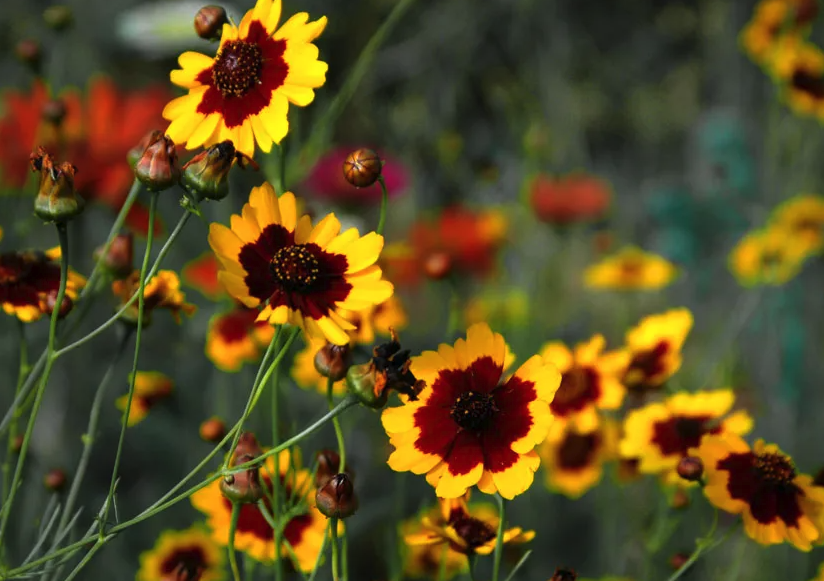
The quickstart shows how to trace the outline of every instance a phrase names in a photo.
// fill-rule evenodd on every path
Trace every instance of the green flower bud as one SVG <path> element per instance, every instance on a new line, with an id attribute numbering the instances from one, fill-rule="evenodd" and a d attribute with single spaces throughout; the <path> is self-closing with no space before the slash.
<path id="1" fill-rule="evenodd" d="M 180 170 L 178 166 L 176 148 L 174 143 L 168 136 L 155 134 L 150 142 L 137 162 L 134 169 L 136 177 L 151 191 L 162 191 L 168 189 L 177 183 L 180 178 Z"/>
<path id="2" fill-rule="evenodd" d="M 30 156 L 32 171 L 40 172 L 40 181 L 38 194 L 35 200 L 34 213 L 43 220 L 49 222 L 65 222 L 80 214 L 85 206 L 85 200 L 76 193 L 74 186 L 74 176 L 77 170 L 71 163 L 64 162 L 59 165 L 55 164 L 44 148 L 38 147 L 38 151 Z"/>

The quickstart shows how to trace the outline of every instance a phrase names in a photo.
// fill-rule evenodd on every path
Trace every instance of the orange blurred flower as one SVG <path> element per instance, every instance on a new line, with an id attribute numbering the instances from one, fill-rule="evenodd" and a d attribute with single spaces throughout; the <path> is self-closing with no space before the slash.
<path id="1" fill-rule="evenodd" d="M 542 173 L 533 177 L 528 184 L 529 203 L 539 220 L 548 223 L 562 225 L 578 222 L 594 220 L 602 217 L 609 207 L 611 199 L 611 189 L 606 182 L 582 172 L 575 172 L 562 177 L 555 177 Z"/>

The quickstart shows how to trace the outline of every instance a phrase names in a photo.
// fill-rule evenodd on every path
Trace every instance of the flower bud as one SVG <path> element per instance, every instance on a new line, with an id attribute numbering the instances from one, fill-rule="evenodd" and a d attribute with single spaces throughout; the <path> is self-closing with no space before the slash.
<path id="1" fill-rule="evenodd" d="M 232 142 L 228 140 L 212 146 L 196 155 L 183 166 L 182 180 L 187 189 L 195 194 L 197 200 L 206 199 L 218 201 L 228 196 L 228 173 L 238 155 Z"/>
<path id="2" fill-rule="evenodd" d="M 322 449 L 317 454 L 317 470 L 315 476 L 315 483 L 317 488 L 321 488 L 335 475 L 339 473 L 340 465 L 340 456 L 336 451 L 329 449 Z"/>
<path id="3" fill-rule="evenodd" d="M 450 273 L 452 266 L 452 261 L 450 256 L 446 252 L 440 251 L 429 254 L 424 261 L 423 268 L 426 275 L 433 280 L 441 280 L 447 277 Z"/>
<path id="4" fill-rule="evenodd" d="M 48 123 L 56 127 L 59 127 L 67 114 L 67 110 L 65 102 L 58 98 L 56 99 L 51 99 L 44 104 L 41 113 L 42 119 Z"/>
<path id="5" fill-rule="evenodd" d="M 352 362 L 352 351 L 349 345 L 340 346 L 328 343 L 316 353 L 314 360 L 314 365 L 317 372 L 321 375 L 330 379 L 334 382 L 338 381 L 344 378 Z"/>
<path id="6" fill-rule="evenodd" d="M 690 498 L 688 494 L 681 488 L 677 488 L 674 493 L 670 502 L 670 507 L 675 510 L 683 509 L 688 507 L 690 503 Z"/>
<path id="7" fill-rule="evenodd" d="M 54 290 L 50 291 L 45 300 L 44 311 L 50 317 L 56 307 L 56 303 L 58 291 Z M 73 308 L 74 304 L 73 300 L 65 293 L 58 314 L 58 319 L 64 319 Z"/>
<path id="8" fill-rule="evenodd" d="M 199 429 L 200 438 L 207 442 L 214 443 L 220 442 L 226 436 L 226 427 L 224 422 L 219 418 L 215 416 L 202 422 Z"/>
<path id="9" fill-rule="evenodd" d="M 15 49 L 15 53 L 19 61 L 28 66 L 34 74 L 39 74 L 42 62 L 42 50 L 39 42 L 32 39 L 23 39 L 16 44 Z"/>
<path id="10" fill-rule="evenodd" d="M 346 376 L 347 390 L 357 396 L 361 403 L 367 407 L 375 409 L 381 409 L 388 403 L 388 391 L 379 386 L 378 379 L 374 366 L 371 362 L 352 366 L 348 370 Z"/>
<path id="11" fill-rule="evenodd" d="M 180 171 L 177 161 L 177 154 L 175 144 L 167 135 L 155 135 L 155 139 L 149 143 L 134 168 L 135 176 L 151 191 L 159 192 L 168 189 L 177 183 L 180 178 Z"/>
<path id="12" fill-rule="evenodd" d="M 37 152 L 30 155 L 30 159 L 32 171 L 40 173 L 39 191 L 35 200 L 34 213 L 44 221 L 53 222 L 66 222 L 81 213 L 85 206 L 85 200 L 75 192 L 74 183 L 74 176 L 77 170 L 71 163 L 64 162 L 56 166 L 43 147 L 38 147 Z"/>
<path id="13" fill-rule="evenodd" d="M 225 475 L 219 485 L 222 495 L 233 503 L 249 504 L 254 503 L 263 498 L 264 493 L 259 476 L 259 466 L 254 466 L 241 472 Z M 254 435 L 248 432 L 242 434 L 238 441 L 230 466 L 234 467 L 245 463 L 258 457 L 262 452 Z"/>
<path id="14" fill-rule="evenodd" d="M 194 27 L 197 34 L 203 39 L 216 41 L 221 39 L 223 25 L 229 21 L 225 10 L 222 6 L 208 5 L 201 8 L 196 15 L 194 19 Z"/>
<path id="15" fill-rule="evenodd" d="M 144 152 L 149 145 L 163 136 L 163 132 L 156 130 L 152 130 L 145 135 L 133 148 L 128 151 L 127 156 L 127 161 L 130 167 L 133 169 L 142 156 Z"/>
<path id="16" fill-rule="evenodd" d="M 63 31 L 69 28 L 73 23 L 74 19 L 72 11 L 68 6 L 62 5 L 55 5 L 47 8 L 43 13 L 44 22 L 51 28 L 56 31 Z"/>
<path id="17" fill-rule="evenodd" d="M 345 179 L 352 185 L 359 188 L 370 186 L 376 182 L 381 175 L 382 167 L 382 162 L 377 153 L 370 149 L 365 148 L 361 148 L 349 154 L 343 164 L 343 171 Z"/>
<path id="18" fill-rule="evenodd" d="M 549 581 L 575 581 L 578 577 L 577 573 L 574 570 L 566 568 L 556 568 L 555 572 Z"/>
<path id="19" fill-rule="evenodd" d="M 132 273 L 133 269 L 134 252 L 133 245 L 133 233 L 118 235 L 113 239 L 105 256 L 102 256 L 103 246 L 94 251 L 94 257 L 96 261 L 101 261 L 103 268 L 108 272 L 116 279 L 125 279 Z"/>
<path id="20" fill-rule="evenodd" d="M 51 469 L 45 476 L 43 482 L 45 487 L 52 492 L 59 492 L 63 490 L 67 482 L 67 478 L 65 472 L 60 469 Z"/>
<path id="21" fill-rule="evenodd" d="M 12 451 L 15 453 L 19 453 L 21 449 L 24 440 L 24 436 L 22 434 L 18 434 L 14 439 L 12 443 Z"/>
<path id="22" fill-rule="evenodd" d="M 250 432 L 243 432 L 238 440 L 235 451 L 235 456 L 238 458 L 235 464 L 240 464 L 244 463 L 250 459 L 260 456 L 263 452 L 254 434 Z M 239 458 L 242 456 L 248 456 L 247 460 L 240 461 Z"/>
<path id="23" fill-rule="evenodd" d="M 685 566 L 689 559 L 689 555 L 685 553 L 680 552 L 674 554 L 670 557 L 669 562 L 670 567 L 674 570 L 679 570 Z"/>
<path id="24" fill-rule="evenodd" d="M 344 473 L 333 475 L 317 492 L 316 497 L 317 508 L 321 513 L 330 518 L 347 518 L 356 512 L 358 508 L 358 500 L 351 480 L 348 475 Z"/>
<path id="25" fill-rule="evenodd" d="M 703 475 L 704 468 L 703 463 L 700 458 L 688 456 L 681 458 L 677 466 L 677 472 L 679 476 L 685 480 L 692 482 L 700 481 Z"/>
<path id="26" fill-rule="evenodd" d="M 350 367 L 346 377 L 348 389 L 357 396 L 364 405 L 372 408 L 379 409 L 386 405 L 389 390 L 393 389 L 407 396 L 410 400 L 415 401 L 421 390 L 425 387 L 425 383 L 415 377 L 410 370 L 410 351 L 402 349 L 394 330 L 390 329 L 391 341 L 374 347 L 372 359 L 367 363 Z"/>

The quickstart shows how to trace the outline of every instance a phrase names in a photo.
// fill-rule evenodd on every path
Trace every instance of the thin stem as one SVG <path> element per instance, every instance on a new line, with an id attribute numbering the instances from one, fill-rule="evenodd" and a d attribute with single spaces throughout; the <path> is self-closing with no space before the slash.
<path id="1" fill-rule="evenodd" d="M 468 563 L 468 576 L 471 581 L 475 581 L 475 573 L 474 571 L 477 560 L 477 554 L 467 555 Z"/>
<path id="2" fill-rule="evenodd" d="M 682 567 L 673 573 L 666 581 L 675 581 L 685 574 L 694 563 L 704 554 L 709 552 L 720 545 L 727 540 L 738 527 L 732 524 L 722 536 L 717 539 L 713 539 L 711 534 L 707 537 L 698 540 L 696 549 Z"/>
<path id="3" fill-rule="evenodd" d="M 340 578 L 338 568 L 339 562 L 338 533 L 337 535 L 338 519 L 334 517 L 330 519 L 330 529 L 332 548 L 331 566 L 333 581 L 339 581 Z"/>
<path id="4" fill-rule="evenodd" d="M 270 388 L 271 392 L 272 439 L 272 445 L 277 446 L 279 438 L 279 380 L 280 376 L 279 369 L 273 374 Z M 282 532 L 280 527 L 274 527 L 274 533 L 275 551 L 277 557 L 274 564 L 276 581 L 282 581 L 284 573 L 283 562 L 280 553 L 280 549 L 282 541 Z M 275 474 L 271 480 L 272 484 L 272 510 L 274 515 L 279 515 L 281 511 L 281 478 L 279 474 Z M 281 328 L 279 327 L 275 336 L 279 339 Z M 279 463 L 275 461 L 276 467 L 276 471 L 279 472 Z M 282 149 L 279 154 L 283 155 Z"/>
<path id="5" fill-rule="evenodd" d="M 12 421 L 18 419 L 23 402 L 28 396 L 45 366 L 47 359 L 48 351 L 44 349 L 40 356 L 26 377 L 25 381 L 20 389 L 12 404 L 0 423 L 0 434 L 7 429 Z"/>
<path id="6" fill-rule="evenodd" d="M 61 267 L 58 291 L 51 315 L 48 340 L 46 352 L 46 366 L 37 391 L 32 411 L 27 426 L 8 497 L 4 503 L 4 509 L 0 523 L 0 546 L 4 546 L 3 539 L 20 482 L 31 438 L 48 381 L 52 366 L 56 358 L 54 354 L 57 324 L 61 307 L 66 293 L 69 265 L 69 250 L 67 225 L 64 221 L 56 224 L 61 252 Z"/>
<path id="7" fill-rule="evenodd" d="M 493 574 L 492 581 L 499 581 L 500 568 L 503 551 L 503 540 L 505 527 L 506 509 L 506 500 L 497 492 L 496 499 L 498 504 L 499 514 L 499 520 L 494 554 L 493 569 Z"/>
<path id="8" fill-rule="evenodd" d="M 4 460 L 2 469 L 3 475 L 2 494 L 0 497 L 0 501 L 4 504 L 9 491 L 11 472 L 11 459 L 14 455 L 14 442 L 17 436 L 17 421 L 19 417 L 19 413 L 15 412 L 9 432 L 6 456 Z M 18 377 L 15 390 L 15 400 L 17 399 L 23 384 L 27 372 L 28 364 L 28 346 L 25 334 L 25 325 L 22 321 L 18 320 L 19 342 L 19 362 Z"/>
<path id="9" fill-rule="evenodd" d="M 232 507 L 231 521 L 230 525 L 228 541 L 228 549 L 229 559 L 234 581 L 240 581 L 241 579 L 236 556 L 235 545 L 235 536 L 242 506 L 239 502 L 233 502 Z"/>
<path id="10" fill-rule="evenodd" d="M 67 578 L 63 581 L 72 581 L 88 563 L 92 558 L 112 536 L 111 536 L 101 538 L 83 558 L 71 572 Z"/>
<path id="11" fill-rule="evenodd" d="M 341 560 L 342 575 L 343 581 L 347 581 L 349 579 L 348 572 L 348 536 L 346 528 L 344 528 L 344 532 L 341 541 L 342 541 Z"/>
<path id="12" fill-rule="evenodd" d="M 515 577 L 517 573 L 522 567 L 526 562 L 530 556 L 533 550 L 527 550 L 512 570 L 508 576 L 505 581 L 512 581 Z"/>
<path id="13" fill-rule="evenodd" d="M 339 418 L 336 417 L 332 419 L 338 446 L 338 452 L 340 460 L 339 471 L 341 473 L 345 472 L 346 462 L 346 456 L 344 440 Z M 327 380 L 327 400 L 330 411 L 334 409 L 334 397 L 333 399 L 334 379 L 330 376 Z"/>
<path id="14" fill-rule="evenodd" d="M 107 498 L 109 502 L 100 522 L 100 531 L 101 539 L 104 533 L 110 507 L 114 502 L 114 497 L 122 451 L 134 396 L 145 313 L 145 289 L 148 280 L 147 276 L 151 253 L 158 197 L 158 192 L 151 192 L 146 247 L 140 273 L 138 294 L 138 314 L 133 363 L 130 378 L 130 383 L 127 401 L 121 420 L 121 428 Z"/>
<path id="15" fill-rule="evenodd" d="M 383 175 L 379 175 L 378 179 L 382 192 L 380 212 L 378 225 L 376 231 L 377 234 L 382 235 L 384 230 L 388 203 L 388 194 L 387 189 Z"/>

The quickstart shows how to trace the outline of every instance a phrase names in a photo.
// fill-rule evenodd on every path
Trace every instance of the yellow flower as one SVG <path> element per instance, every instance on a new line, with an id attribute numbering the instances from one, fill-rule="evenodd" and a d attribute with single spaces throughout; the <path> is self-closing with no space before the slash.
<path id="1" fill-rule="evenodd" d="M 219 548 L 212 540 L 207 530 L 199 525 L 189 529 L 180 531 L 166 531 L 162 533 L 151 550 L 145 552 L 140 555 L 140 568 L 137 574 L 137 581 L 160 581 L 172 579 L 197 577 L 200 581 L 219 581 L 225 578 L 225 551 Z"/>
<path id="2" fill-rule="evenodd" d="M 633 246 L 629 246 L 587 268 L 584 274 L 584 282 L 587 287 L 598 289 L 629 290 L 657 290 L 668 286 L 676 277 L 678 273 L 677 268 L 663 257 L 647 252 Z"/>
<path id="3" fill-rule="evenodd" d="M 168 270 L 160 270 L 156 275 L 146 283 L 144 293 L 145 302 L 144 317 L 144 324 L 150 320 L 152 311 L 159 309 L 168 309 L 178 324 L 181 319 L 180 312 L 190 316 L 195 312 L 197 306 L 185 302 L 185 295 L 180 289 L 180 280 L 175 272 Z M 127 279 L 112 281 L 112 291 L 122 304 L 127 303 L 139 290 L 140 271 L 135 270 Z M 127 320 L 136 321 L 140 310 L 136 299 L 124 315 Z"/>
<path id="4" fill-rule="evenodd" d="M 703 490 L 709 501 L 719 509 L 735 514 L 742 514 L 746 534 L 761 545 L 789 542 L 802 551 L 809 551 L 813 542 L 820 543 L 824 530 L 824 488 L 814 485 L 811 476 L 798 473 L 792 459 L 773 444 L 766 444 L 759 438 L 752 449 L 739 436 L 729 434 L 705 437 L 699 447 L 690 450 L 690 454 L 700 457 L 704 464 L 706 484 Z"/>
<path id="5" fill-rule="evenodd" d="M 818 572 L 815 578 L 810 581 L 824 581 L 824 561 L 819 567 Z"/>
<path id="6" fill-rule="evenodd" d="M 393 286 L 382 278 L 381 269 L 375 264 L 383 246 L 383 237 L 373 232 L 361 237 L 354 227 L 340 234 L 340 223 L 332 213 L 313 226 L 309 215 L 298 218 L 295 197 L 290 191 L 278 198 L 269 183 L 251 190 L 249 202 L 243 206 L 242 214 L 231 216 L 231 229 L 215 223 L 210 226 L 209 243 L 224 267 L 217 275 L 229 294 L 252 309 L 265 304 L 258 318 L 274 324 L 288 323 L 301 326 L 309 336 L 326 339 L 339 346 L 349 343 L 348 332 L 356 328 L 345 319 L 342 310 L 360 312 L 386 301 L 393 293 Z"/>
<path id="7" fill-rule="evenodd" d="M 268 457 L 260 472 L 261 483 L 269 491 L 263 501 L 271 513 L 271 505 L 272 477 L 277 473 L 281 481 L 281 491 L 286 498 L 305 503 L 305 511 L 292 517 L 283 529 L 283 539 L 290 544 L 297 560 L 295 564 L 301 571 L 310 571 L 314 566 L 325 535 L 327 520 L 315 507 L 315 492 L 310 472 L 292 464 L 298 464 L 297 453 L 293 459 L 287 450 L 277 454 L 277 463 L 274 457 Z M 275 553 L 274 531 L 256 504 L 243 504 L 241 510 L 235 538 L 235 548 L 259 561 L 268 562 L 290 555 L 284 543 L 278 557 Z M 221 495 L 219 479 L 193 494 L 190 499 L 194 507 L 207 515 L 207 522 L 212 532 L 212 539 L 221 546 L 228 546 L 232 507 L 231 502 Z M 273 515 L 276 521 L 279 515 Z"/>
<path id="8" fill-rule="evenodd" d="M 433 544 L 429 545 L 406 545 L 403 557 L 403 571 L 406 577 L 436 579 L 442 566 L 444 571 L 442 579 L 446 581 L 466 570 L 467 564 L 467 559 L 465 555 L 452 549 L 448 544 Z M 401 523 L 399 529 L 400 537 L 415 536 L 424 532 L 422 521 L 425 517 L 438 523 L 441 512 L 439 506 L 425 511 L 421 515 L 417 515 Z"/>
<path id="9" fill-rule="evenodd" d="M 751 430 L 753 421 L 747 412 L 742 410 L 729 414 L 735 399 L 732 389 L 720 389 L 709 391 L 699 391 L 694 393 L 680 392 L 661 402 L 652 403 L 631 412 L 626 416 L 623 439 L 619 442 L 619 451 L 622 457 L 639 459 L 638 470 L 643 473 L 662 474 L 669 483 L 687 483 L 679 478 L 675 469 L 680 459 L 687 455 L 689 449 L 699 445 L 704 435 L 729 434 L 743 435 Z"/>
<path id="10" fill-rule="evenodd" d="M 163 110 L 163 117 L 171 122 L 165 133 L 176 143 L 184 143 L 189 150 L 231 140 L 238 151 L 250 157 L 255 153 L 255 141 L 262 151 L 269 152 L 273 143 L 280 143 L 289 130 L 287 115 L 290 103 L 299 106 L 308 106 L 314 100 L 314 90 L 325 83 L 327 64 L 318 60 L 318 48 L 312 43 L 323 31 L 328 20 L 324 17 L 310 23 L 306 12 L 295 14 L 278 29 L 281 13 L 281 0 L 258 0 L 254 8 L 247 12 L 237 27 L 231 24 L 224 25 L 219 48 L 214 58 L 196 52 L 185 52 L 178 58 L 181 69 L 173 71 L 170 76 L 173 83 L 188 90 L 188 94 L 169 102 Z"/>
<path id="11" fill-rule="evenodd" d="M 756 7 L 752 18 L 740 33 L 739 40 L 743 49 L 753 61 L 759 64 L 767 64 L 778 42 L 784 37 L 797 38 L 804 33 L 806 28 L 815 20 L 817 9 L 816 0 L 762 0 Z"/>
<path id="12" fill-rule="evenodd" d="M 160 372 L 138 371 L 135 380 L 135 389 L 128 417 L 127 425 L 131 427 L 142 421 L 157 403 L 167 398 L 172 392 L 174 385 L 169 377 Z M 124 411 L 128 402 L 128 394 L 117 398 L 115 403 L 118 410 Z"/>
<path id="13" fill-rule="evenodd" d="M 753 231 L 745 236 L 732 251 L 729 257 L 729 268 L 742 286 L 772 285 L 780 287 L 798 274 L 810 252 L 810 248 L 803 238 L 795 235 L 785 228 L 771 227 L 766 229 Z"/>
<path id="14" fill-rule="evenodd" d="M 485 292 L 469 299 L 464 309 L 464 318 L 467 326 L 481 322 L 495 322 L 504 326 L 514 326 L 524 324 L 527 320 L 529 308 L 529 300 L 527 294 L 521 289 L 510 289 L 503 291 Z"/>
<path id="15" fill-rule="evenodd" d="M 409 398 L 403 406 L 386 409 L 382 415 L 382 423 L 395 449 L 387 462 L 393 470 L 427 474 L 427 480 L 442 498 L 457 498 L 476 485 L 486 494 L 497 492 L 509 499 L 526 491 L 531 485 L 540 460 L 534 449 L 546 436 L 553 419 L 549 407 L 561 380 L 558 370 L 537 355 L 529 359 L 509 379 L 503 380 L 507 349 L 503 337 L 482 323 L 469 327 L 466 340 L 458 339 L 454 346 L 442 344 L 437 351 L 427 351 L 412 359 L 411 372 L 427 384 L 416 399 Z"/>
<path id="16" fill-rule="evenodd" d="M 781 97 L 794 112 L 800 115 L 815 117 L 824 122 L 824 53 L 816 45 L 795 39 L 788 39 L 781 42 L 775 50 L 772 65 L 775 77 L 781 88 Z"/>
<path id="17" fill-rule="evenodd" d="M 560 433 L 569 422 L 580 432 L 591 432 L 598 426 L 598 409 L 614 410 L 620 408 L 626 391 L 620 382 L 620 378 L 629 360 L 628 354 L 604 357 L 602 353 L 606 342 L 603 336 L 595 335 L 589 341 L 576 345 L 572 351 L 563 342 L 550 342 L 543 346 L 540 353 L 546 363 L 550 363 L 561 372 L 561 383 L 550 405 L 550 410 L 555 418 L 551 432 Z"/>
<path id="18" fill-rule="evenodd" d="M 545 471 L 546 485 L 551 490 L 559 492 L 571 498 L 578 498 L 596 485 L 601 480 L 604 462 L 616 457 L 619 428 L 612 420 L 602 420 L 592 432 L 578 432 L 572 425 L 568 425 L 558 436 L 547 438 L 538 449 Z"/>
<path id="19" fill-rule="evenodd" d="M 454 551 L 467 555 L 488 555 L 495 549 L 499 521 L 497 512 L 491 505 L 483 504 L 468 506 L 464 496 L 450 500 L 440 499 L 441 514 L 432 516 L 425 515 L 421 518 L 422 532 L 405 536 L 405 542 L 411 546 L 436 546 L 446 544 Z M 535 535 L 534 531 L 524 531 L 519 526 L 504 531 L 503 540 L 504 544 L 521 544 L 531 541 Z"/>
<path id="20" fill-rule="evenodd" d="M 807 245 L 811 251 L 819 251 L 824 245 L 824 196 L 809 194 L 800 194 L 785 201 L 773 211 L 770 221 L 770 225 L 785 229 Z"/>
<path id="21" fill-rule="evenodd" d="M 274 328 L 265 321 L 257 321 L 258 311 L 239 306 L 228 312 L 217 314 L 210 319 L 205 350 L 207 356 L 217 368 L 229 372 L 239 371 L 244 363 L 251 363 L 257 361 L 262 355 L 263 350 L 271 341 L 274 335 Z"/>

